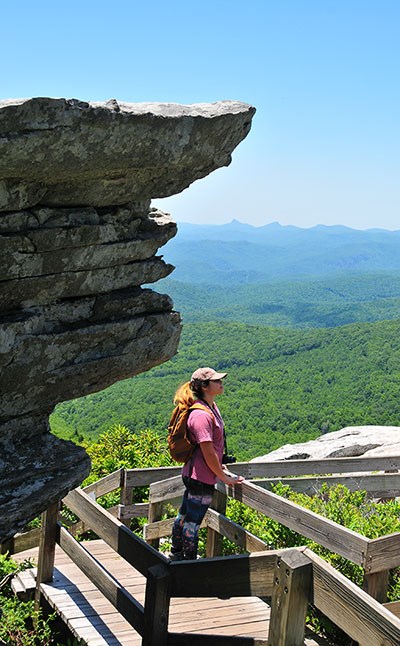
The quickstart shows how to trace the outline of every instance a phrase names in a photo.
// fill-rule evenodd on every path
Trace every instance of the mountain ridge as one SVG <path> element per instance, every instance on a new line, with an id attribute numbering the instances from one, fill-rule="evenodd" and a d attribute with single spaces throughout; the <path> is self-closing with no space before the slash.
<path id="1" fill-rule="evenodd" d="M 229 224 L 219 225 L 201 225 L 185 223 L 178 224 L 178 235 L 164 246 L 164 258 L 176 267 L 172 276 L 174 280 L 199 284 L 234 285 L 267 282 L 285 279 L 315 278 L 348 272 L 358 274 L 389 271 L 400 272 L 400 230 L 392 231 L 380 229 L 358 230 L 342 225 L 317 225 L 308 229 L 271 223 L 258 227 L 232 220 Z"/>

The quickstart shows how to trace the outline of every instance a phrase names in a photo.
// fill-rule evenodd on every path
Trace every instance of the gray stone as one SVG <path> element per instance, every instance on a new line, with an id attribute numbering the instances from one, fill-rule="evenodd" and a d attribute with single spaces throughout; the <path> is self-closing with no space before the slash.
<path id="1" fill-rule="evenodd" d="M 366 457 L 400 455 L 400 427 L 394 426 L 372 426 L 365 426 L 347 427 L 335 432 L 328 433 L 308 442 L 291 445 L 287 444 L 263 456 L 254 458 L 252 462 L 299 459 L 316 459 L 365 456 Z"/>
<path id="2" fill-rule="evenodd" d="M 38 203 L 48 190 L 45 185 L 36 181 L 31 181 L 17 180 L 10 178 L 6 179 L 0 180 L 0 211 L 18 211 Z"/>
<path id="3" fill-rule="evenodd" d="M 53 503 L 65 496 L 69 491 L 79 485 L 86 476 L 90 467 L 90 460 L 84 449 L 68 442 L 57 439 L 41 427 L 42 432 L 29 441 L 28 437 L 19 437 L 14 433 L 6 445 L 2 440 L 2 451 L 0 459 L 0 486 L 2 510 L 0 518 L 0 535 L 3 540 L 11 536 L 18 531 L 23 529 L 28 521 L 32 519 Z M 14 466 L 10 474 L 10 464 Z"/>
<path id="4" fill-rule="evenodd" d="M 111 101 L 104 103 L 87 103 L 73 99 L 33 98 L 0 102 L 0 179 L 12 180 L 22 178 L 31 185 L 32 199 L 25 202 L 20 208 L 42 204 L 54 206 L 67 206 L 85 205 L 98 206 L 122 204 L 138 199 L 166 197 L 182 191 L 194 181 L 203 177 L 219 167 L 230 165 L 232 151 L 249 132 L 255 108 L 243 103 L 231 101 L 186 106 L 175 104 L 134 104 Z M 33 187 L 37 183 L 37 196 Z M 42 195 L 43 185 L 47 191 Z"/>
<path id="5" fill-rule="evenodd" d="M 151 208 L 151 198 L 174 194 L 221 165 L 229 164 L 232 150 L 248 134 L 254 109 L 244 104 L 226 102 L 210 105 L 186 106 L 151 104 L 90 104 L 74 100 L 46 99 L 0 101 L 0 337 L 0 502 L 0 542 L 14 535 L 26 522 L 81 483 L 90 469 L 89 459 L 83 449 L 57 439 L 49 434 L 48 418 L 57 403 L 101 390 L 117 381 L 141 373 L 171 358 L 177 350 L 182 325 L 170 298 L 141 287 L 167 276 L 174 268 L 157 255 L 157 250 L 176 234 L 176 225 L 167 214 Z"/>

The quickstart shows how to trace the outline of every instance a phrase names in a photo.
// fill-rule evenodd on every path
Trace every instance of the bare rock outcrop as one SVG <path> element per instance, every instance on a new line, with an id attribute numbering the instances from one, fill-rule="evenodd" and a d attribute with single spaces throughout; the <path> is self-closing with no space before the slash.
<path id="1" fill-rule="evenodd" d="M 230 163 L 232 151 L 249 132 L 255 108 L 239 102 L 223 101 L 212 104 L 183 105 L 150 103 L 134 104 L 119 102 L 113 99 L 105 103 L 89 103 L 76 100 L 35 98 L 16 100 L 0 101 L 0 209 L 7 210 L 26 209 L 39 203 L 49 206 L 68 206 L 85 205 L 98 206 L 119 205 L 135 200 L 166 197 L 180 192 L 194 181 L 207 175 L 214 170 Z"/>
<path id="2" fill-rule="evenodd" d="M 171 358 L 176 353 L 181 327 L 179 314 L 173 311 L 172 299 L 142 287 L 168 275 L 173 270 L 156 251 L 176 234 L 176 225 L 166 214 L 151 208 L 151 198 L 171 195 L 184 189 L 193 181 L 230 162 L 232 151 L 249 131 L 254 109 L 246 104 L 228 101 L 209 105 L 182 106 L 167 104 L 86 103 L 75 100 L 39 98 L 0 102 L 0 354 L 1 377 L 0 402 L 0 542 L 11 536 L 52 502 L 59 499 L 83 480 L 91 467 L 86 453 L 72 443 L 62 441 L 49 434 L 48 417 L 57 403 L 98 391 L 121 379 L 131 377 Z"/>
<path id="3" fill-rule="evenodd" d="M 366 456 L 364 457 L 395 456 L 400 456 L 400 427 L 394 426 L 371 426 L 364 426 L 347 427 L 337 431 L 328 433 L 308 442 L 296 444 L 287 444 L 265 455 L 253 459 L 252 462 L 304 459 L 318 459 Z"/>

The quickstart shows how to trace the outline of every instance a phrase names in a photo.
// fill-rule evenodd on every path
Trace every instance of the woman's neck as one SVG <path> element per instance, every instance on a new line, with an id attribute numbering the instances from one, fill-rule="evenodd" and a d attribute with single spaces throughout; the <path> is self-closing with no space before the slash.
<path id="1" fill-rule="evenodd" d="M 214 398 L 206 395 L 204 395 L 200 398 L 208 404 L 210 408 L 213 408 L 214 402 Z"/>

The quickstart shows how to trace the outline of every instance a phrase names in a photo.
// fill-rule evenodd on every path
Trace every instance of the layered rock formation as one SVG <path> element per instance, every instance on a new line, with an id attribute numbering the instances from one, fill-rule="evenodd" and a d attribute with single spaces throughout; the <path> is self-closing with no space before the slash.
<path id="1" fill-rule="evenodd" d="M 49 433 L 48 418 L 56 403 L 101 390 L 118 380 L 135 375 L 171 358 L 176 352 L 181 329 L 179 313 L 174 312 L 170 298 L 141 287 L 168 275 L 173 268 L 155 252 L 176 233 L 176 226 L 167 215 L 149 207 L 151 198 L 171 195 L 184 189 L 193 181 L 230 162 L 231 152 L 248 133 L 254 108 L 234 102 L 189 106 L 154 104 L 122 104 L 114 100 L 101 104 L 61 99 L 32 99 L 0 102 L 0 302 L 1 306 L 0 337 L 1 392 L 0 397 L 0 541 L 7 539 L 52 502 L 59 499 L 84 479 L 90 467 L 86 453 L 71 443 L 58 440 Z"/>
<path id="2" fill-rule="evenodd" d="M 340 430 L 322 435 L 315 440 L 297 444 L 287 444 L 265 455 L 251 460 L 255 462 L 282 460 L 338 458 L 366 456 L 364 457 L 395 456 L 400 455 L 400 427 L 390 426 L 372 426 L 365 426 L 347 427 Z"/>

